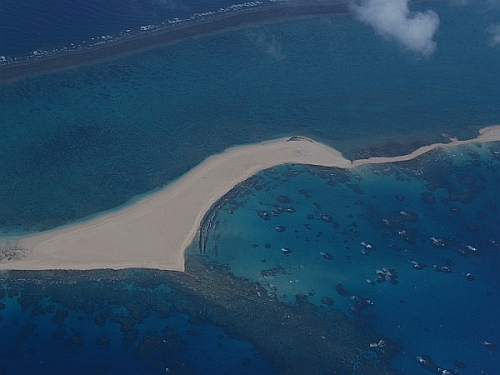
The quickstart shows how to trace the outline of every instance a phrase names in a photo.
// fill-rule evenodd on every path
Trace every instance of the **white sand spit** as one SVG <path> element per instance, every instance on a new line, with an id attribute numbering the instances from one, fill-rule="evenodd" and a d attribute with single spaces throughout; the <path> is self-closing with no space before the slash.
<path id="1" fill-rule="evenodd" d="M 451 143 L 443 144 L 439 143 L 423 147 L 407 155 L 388 158 L 370 158 L 351 162 L 343 157 L 337 150 L 303 137 L 286 138 L 258 144 L 236 147 L 211 157 L 162 190 L 123 208 L 101 215 L 96 218 L 72 224 L 37 234 L 21 237 L 5 237 L 0 239 L 0 249 L 13 254 L 12 259 L 5 258 L 0 265 L 0 269 L 40 270 L 45 269 L 103 269 L 148 268 L 184 271 L 184 251 L 192 242 L 199 228 L 203 216 L 217 200 L 237 184 L 261 170 L 285 163 L 297 163 L 350 168 L 365 164 L 384 163 L 408 160 L 439 147 L 452 147 L 457 145 L 478 142 L 500 141 L 500 125 L 481 129 L 480 135 L 474 139 L 463 141 L 451 139 Z"/>

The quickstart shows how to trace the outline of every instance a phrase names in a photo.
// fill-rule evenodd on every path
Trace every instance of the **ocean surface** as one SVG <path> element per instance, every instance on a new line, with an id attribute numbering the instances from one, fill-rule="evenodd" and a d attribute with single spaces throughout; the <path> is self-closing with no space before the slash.
<path id="1" fill-rule="evenodd" d="M 151 29 L 169 20 L 180 19 L 189 19 L 195 14 L 199 14 L 218 11 L 236 4 L 229 0 L 205 1 L 149 0 L 136 1 L 124 0 L 114 0 L 103 3 L 97 0 L 87 0 L 76 2 L 65 0 L 51 0 L 41 3 L 36 0 L 29 0 L 21 2 L 13 0 L 6 0 L 1 3 L 0 12 L 1 21 L 0 30 L 2 36 L 0 43 L 0 54 L 10 60 L 19 60 L 34 56 L 33 52 L 46 53 L 58 50 L 81 48 L 90 45 L 104 42 L 121 36 L 135 34 L 146 29 Z"/>
<path id="2" fill-rule="evenodd" d="M 427 374 L 446 370 L 463 374 L 497 374 L 499 366 L 499 223 L 497 190 L 500 147 L 496 142 L 433 152 L 409 162 L 360 167 L 350 171 L 289 164 L 264 171 L 234 189 L 213 211 L 212 227 L 189 250 L 185 274 L 149 270 L 49 272 L 2 272 L 0 276 L 0 374 L 53 373 L 135 374 L 139 373 L 260 374 L 298 373 Z M 412 11 L 434 10 L 440 19 L 434 54 L 423 56 L 378 33 L 348 12 L 294 20 L 280 20 L 195 38 L 91 65 L 0 84 L 0 226 L 3 237 L 50 229 L 126 205 L 165 186 L 208 157 L 231 146 L 298 134 L 329 144 L 353 159 L 373 155 L 397 155 L 449 137 L 472 138 L 480 128 L 500 123 L 500 46 L 494 42 L 494 32 L 500 23 L 500 7 L 496 1 L 472 1 L 463 6 L 440 0 L 410 5 Z M 186 2 L 150 0 L 95 2 L 4 0 L 0 5 L 0 69 L 18 61 L 87 48 L 163 27 L 170 22 L 209 12 L 233 11 L 270 5 L 256 2 L 239 6 L 223 1 Z"/>

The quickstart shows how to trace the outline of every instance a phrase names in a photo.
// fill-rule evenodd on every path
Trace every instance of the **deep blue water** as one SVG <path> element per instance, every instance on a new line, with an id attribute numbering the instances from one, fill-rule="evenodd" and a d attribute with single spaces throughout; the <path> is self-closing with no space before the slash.
<path id="1" fill-rule="evenodd" d="M 479 128 L 500 122 L 500 48 L 490 44 L 487 28 L 500 22 L 499 9 L 491 2 L 475 2 L 460 8 L 442 0 L 413 5 L 412 10 L 434 9 L 440 17 L 435 54 L 422 58 L 383 38 L 348 14 L 269 24 L 203 37 L 94 65 L 0 85 L 0 226 L 4 234 L 44 230 L 124 205 L 171 182 L 209 156 L 230 146 L 296 134 L 307 135 L 339 149 L 351 158 L 372 154 L 402 153 L 421 144 L 446 140 L 442 132 L 463 138 L 475 136 Z M 260 283 L 282 303 L 294 306 L 297 294 L 304 295 L 323 313 L 336 308 L 356 323 L 363 321 L 389 339 L 401 344 L 403 350 L 390 364 L 405 374 L 431 373 L 419 366 L 416 356 L 430 355 L 438 365 L 464 374 L 496 374 L 500 363 L 498 353 L 481 344 L 484 339 L 500 345 L 498 284 L 498 154 L 494 144 L 433 154 L 405 164 L 365 167 L 332 176 L 300 166 L 284 166 L 259 174 L 261 181 L 228 214 L 224 205 L 209 239 L 208 260 L 227 265 L 236 276 Z M 90 272 L 2 273 L 0 295 L 0 373 L 166 373 L 243 374 L 278 372 L 272 351 L 259 350 L 259 343 L 248 339 L 248 330 L 263 329 L 257 320 L 234 326 L 229 312 L 219 310 L 218 303 L 176 283 L 176 275 L 151 271 Z M 27 57 L 34 51 L 60 49 L 136 32 L 143 26 L 229 6 L 231 2 L 124 1 L 98 2 L 8 2 L 0 3 L 0 56 Z M 220 272 L 211 287 L 226 298 L 232 293 L 245 296 L 247 285 Z M 278 195 L 289 197 L 295 210 L 264 221 L 256 212 L 272 210 Z M 383 267 L 397 270 L 398 283 L 369 283 Z M 352 295 L 370 299 L 376 304 L 354 313 Z M 374 244 L 377 249 L 364 255 L 362 241 Z M 341 297 L 334 287 L 340 282 L 350 295 Z M 412 268 L 410 258 L 427 265 L 422 271 Z M 445 246 L 432 246 L 432 237 L 443 239 Z M 433 266 L 450 268 L 451 273 L 436 272 Z M 322 297 L 332 298 L 332 307 L 320 301 Z M 279 251 L 282 246 L 293 250 L 288 256 Z M 325 212 L 333 218 L 331 223 L 320 218 Z M 463 361 L 468 367 L 458 369 L 455 360 Z M 260 273 L 276 266 L 275 275 Z"/>
<path id="2" fill-rule="evenodd" d="M 74 45 L 92 44 L 105 37 L 117 37 L 124 34 L 137 33 L 141 26 L 159 24 L 173 18 L 188 18 L 195 13 L 210 12 L 232 5 L 234 1 L 222 0 L 200 1 L 173 1 L 143 0 L 139 1 L 123 0 L 116 0 L 103 2 L 95 0 L 87 0 L 76 2 L 65 0 L 51 0 L 42 2 L 35 0 L 22 1 L 6 0 L 0 4 L 0 55 L 12 58 L 22 58 L 30 55 L 34 50 L 49 51 L 55 49 L 70 48 Z"/>
<path id="3" fill-rule="evenodd" d="M 104 277 L 85 276 L 77 282 L 78 276 L 58 275 L 42 275 L 40 279 L 33 278 L 33 274 L 11 277 L 10 281 L 3 279 L 0 326 L 2 332 L 0 370 L 2 374 L 24 374 L 28 373 L 51 374 L 77 373 L 82 374 L 158 374 L 166 373 L 185 374 L 273 373 L 268 364 L 250 343 L 238 340 L 213 324 L 191 321 L 189 315 L 175 310 L 167 295 L 171 290 L 167 284 L 158 284 L 154 287 L 143 287 L 152 274 L 147 272 L 134 277 L 133 273 L 117 278 L 110 273 Z"/>

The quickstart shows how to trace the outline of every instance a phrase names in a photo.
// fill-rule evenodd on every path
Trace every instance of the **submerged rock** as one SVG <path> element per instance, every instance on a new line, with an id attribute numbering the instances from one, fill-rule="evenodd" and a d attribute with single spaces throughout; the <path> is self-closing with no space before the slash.
<path id="1" fill-rule="evenodd" d="M 336 290 L 339 295 L 344 296 L 348 296 L 352 294 L 347 290 L 345 289 L 341 283 L 338 283 L 336 286 Z"/>
<path id="2" fill-rule="evenodd" d="M 384 268 L 380 269 L 376 269 L 375 272 L 377 276 L 376 282 L 381 283 L 386 281 L 388 281 L 392 284 L 395 285 L 398 283 L 397 278 L 398 276 L 396 270 L 391 268 Z"/>
<path id="3" fill-rule="evenodd" d="M 430 204 L 434 204 L 436 203 L 436 199 L 433 193 L 429 192 L 423 192 L 422 194 L 421 192 L 421 197 L 424 202 Z"/>
<path id="4" fill-rule="evenodd" d="M 291 254 L 292 251 L 288 248 L 284 247 L 282 248 L 281 249 L 282 253 L 284 253 L 286 255 Z"/>
<path id="5" fill-rule="evenodd" d="M 467 273 L 466 276 L 467 281 L 475 281 L 476 279 L 471 273 Z"/>
<path id="6" fill-rule="evenodd" d="M 481 344 L 487 348 L 492 351 L 497 351 L 497 347 L 496 344 L 493 343 L 489 341 L 482 341 Z"/>
<path id="7" fill-rule="evenodd" d="M 322 221 L 329 223 L 332 223 L 333 222 L 333 218 L 329 215 L 325 213 L 322 213 L 320 217 Z"/>
<path id="8" fill-rule="evenodd" d="M 278 203 L 287 204 L 292 202 L 292 200 L 290 198 L 284 195 L 279 195 L 276 197 L 276 201 L 280 202 Z"/>
<path id="9" fill-rule="evenodd" d="M 417 261 L 413 259 L 409 259 L 409 263 L 411 264 L 414 269 L 418 270 L 422 270 L 428 266 L 424 263 L 417 262 Z"/>
<path id="10" fill-rule="evenodd" d="M 327 296 L 323 296 L 321 299 L 321 303 L 322 303 L 328 306 L 332 306 L 334 303 L 334 302 L 331 298 Z"/>
<path id="11" fill-rule="evenodd" d="M 356 296 L 351 296 L 351 298 L 354 302 L 354 305 L 351 306 L 351 310 L 355 313 L 359 313 L 364 309 L 367 307 L 371 307 L 376 305 L 370 300 L 362 297 Z"/>
<path id="12" fill-rule="evenodd" d="M 320 255 L 324 257 L 325 259 L 329 260 L 333 259 L 333 255 L 327 252 L 320 252 Z"/>
<path id="13" fill-rule="evenodd" d="M 259 217 L 267 221 L 270 220 L 270 216 L 269 212 L 265 211 L 258 211 L 257 214 Z"/>

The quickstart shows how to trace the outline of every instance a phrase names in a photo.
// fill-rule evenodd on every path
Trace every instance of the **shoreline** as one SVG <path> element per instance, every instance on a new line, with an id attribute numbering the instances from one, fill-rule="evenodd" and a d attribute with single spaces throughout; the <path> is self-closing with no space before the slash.
<path id="1" fill-rule="evenodd" d="M 161 190 L 124 207 L 78 223 L 69 224 L 49 231 L 18 237 L 0 237 L 0 246 L 3 250 L 18 251 L 19 258 L 0 263 L 0 270 L 32 270 L 75 269 L 80 270 L 101 269 L 148 268 L 164 270 L 184 271 L 184 253 L 195 238 L 205 214 L 217 200 L 239 183 L 263 169 L 286 163 L 310 164 L 351 169 L 361 165 L 398 162 L 412 159 L 437 148 L 449 148 L 466 144 L 500 141 L 500 125 L 482 128 L 478 137 L 461 141 L 451 137 L 451 143 L 437 143 L 422 147 L 406 155 L 394 157 L 376 157 L 351 161 L 343 157 L 340 152 L 328 146 L 303 137 L 289 137 L 261 143 L 230 148 L 222 153 L 210 157 L 176 181 Z"/>
<path id="2" fill-rule="evenodd" d="M 0 84 L 16 82 L 29 77 L 34 77 L 114 60 L 119 58 L 138 53 L 196 38 L 244 28 L 249 26 L 293 20 L 332 14 L 342 14 L 348 12 L 348 2 L 344 0 L 324 0 L 311 3 L 301 3 L 289 2 L 272 5 L 267 4 L 244 10 L 210 16 L 197 20 L 186 21 L 185 23 L 172 25 L 160 28 L 150 32 L 136 34 L 86 48 L 58 52 L 54 54 L 25 60 L 4 65 L 0 65 Z"/>

